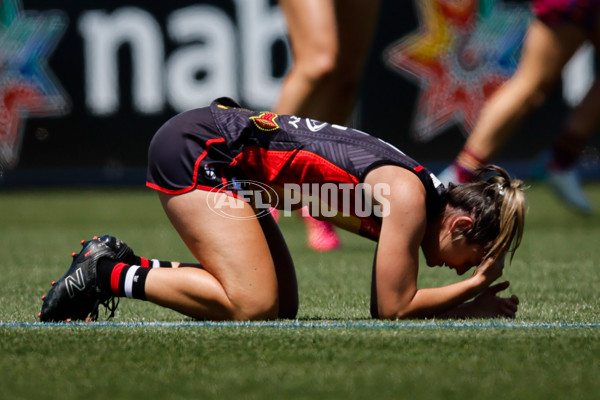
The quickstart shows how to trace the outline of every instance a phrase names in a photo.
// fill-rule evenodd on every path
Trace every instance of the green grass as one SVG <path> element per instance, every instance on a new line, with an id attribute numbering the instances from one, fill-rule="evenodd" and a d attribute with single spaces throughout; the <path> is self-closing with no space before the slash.
<path id="1" fill-rule="evenodd" d="M 255 324 L 247 326 L 185 324 L 169 327 L 141 326 L 139 322 L 191 322 L 180 314 L 143 302 L 123 299 L 114 321 L 135 324 L 114 326 L 85 324 L 46 327 L 36 324 L 42 296 L 49 288 L 49 282 L 63 274 L 70 261 L 70 253 L 79 249 L 78 240 L 108 232 L 124 238 L 139 254 L 164 259 L 192 261 L 162 212 L 155 194 L 148 190 L 105 190 L 1 191 L 0 198 L 0 399 L 118 399 L 141 398 L 164 399 L 204 398 L 225 399 L 401 399 L 482 399 L 596 399 L 600 390 L 600 309 L 600 216 L 581 217 L 564 208 L 543 185 L 535 185 L 528 193 L 530 205 L 524 241 L 504 276 L 513 283 L 507 292 L 517 294 L 522 299 L 516 321 L 500 321 L 496 327 L 486 327 L 491 320 L 453 326 L 445 321 L 432 321 L 424 326 L 400 321 L 376 327 L 358 327 L 369 324 L 369 289 L 374 243 L 343 233 L 343 249 L 323 254 L 306 250 L 302 223 L 295 217 L 282 219 L 281 225 L 297 265 L 301 303 L 297 327 Z M 421 286 L 441 285 L 458 280 L 452 270 L 422 268 L 419 279 Z M 600 212 L 600 184 L 585 187 L 595 208 Z M 571 327 L 556 326 L 567 322 Z"/>

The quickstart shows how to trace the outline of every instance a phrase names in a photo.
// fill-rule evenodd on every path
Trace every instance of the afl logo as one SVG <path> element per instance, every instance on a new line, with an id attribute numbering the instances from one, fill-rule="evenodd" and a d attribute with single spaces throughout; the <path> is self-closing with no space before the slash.
<path id="1" fill-rule="evenodd" d="M 253 116 L 249 118 L 254 122 L 255 126 L 261 130 L 271 132 L 269 131 L 274 131 L 280 128 L 276 121 L 275 121 L 278 116 L 279 115 L 271 112 L 262 112 L 257 116 Z"/>
<path id="2" fill-rule="evenodd" d="M 209 191 L 206 200 L 209 209 L 218 215 L 229 218 L 241 220 L 259 218 L 270 215 L 272 208 L 276 208 L 279 202 L 279 198 L 277 192 L 269 186 L 261 182 L 250 180 L 239 180 L 233 179 L 232 181 L 216 186 Z M 240 216 L 236 209 L 244 208 L 244 203 L 249 203 L 254 209 L 256 215 L 248 216 Z"/>

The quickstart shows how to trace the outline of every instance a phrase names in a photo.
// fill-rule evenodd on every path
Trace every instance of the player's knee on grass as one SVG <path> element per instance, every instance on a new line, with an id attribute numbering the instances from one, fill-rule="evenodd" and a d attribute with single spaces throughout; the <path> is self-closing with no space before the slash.
<path id="1" fill-rule="evenodd" d="M 233 305 L 232 312 L 232 320 L 267 320 L 276 319 L 278 316 L 278 302 L 276 296 L 264 293 L 260 294 L 257 294 L 248 299 L 244 299 L 242 298 L 236 301 L 232 301 Z"/>

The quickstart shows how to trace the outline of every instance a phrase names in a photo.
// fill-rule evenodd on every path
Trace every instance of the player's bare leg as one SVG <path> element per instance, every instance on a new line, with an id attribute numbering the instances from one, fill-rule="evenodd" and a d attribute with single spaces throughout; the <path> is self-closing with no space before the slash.
<path id="1" fill-rule="evenodd" d="M 275 113 L 297 115 L 331 123 L 346 125 L 354 107 L 364 64 L 370 47 L 379 11 L 379 1 L 347 0 L 280 0 L 280 5 L 285 15 L 294 59 L 294 63 L 282 86 L 280 98 L 274 109 Z M 340 241 L 333 227 L 328 223 L 316 220 L 305 214 L 309 247 L 321 251 L 327 251 L 339 247 Z"/>
<path id="2" fill-rule="evenodd" d="M 527 114 L 543 103 L 560 78 L 562 69 L 585 39 L 585 35 L 574 26 L 566 25 L 553 29 L 539 21 L 533 21 L 528 30 L 519 66 L 512 77 L 493 94 L 482 110 L 476 125 L 454 163 L 440 174 L 440 179 L 446 184 L 451 181 L 457 183 L 463 183 L 471 179 L 474 171 L 498 154 Z"/>
<path id="3" fill-rule="evenodd" d="M 280 4 L 286 18 L 294 60 L 294 65 L 284 81 L 280 98 L 273 110 L 278 113 L 298 115 L 332 123 L 346 124 L 354 106 L 358 87 L 366 57 L 370 47 L 378 15 L 379 1 L 347 0 L 341 2 L 333 0 L 280 0 Z"/>
<path id="4" fill-rule="evenodd" d="M 250 205 L 238 200 L 235 208 L 230 208 L 227 212 L 230 218 L 218 214 L 207 207 L 208 192 L 197 190 L 182 195 L 172 196 L 159 193 L 160 200 L 170 220 L 192 253 L 204 268 L 155 269 L 148 274 L 145 290 L 147 299 L 157 304 L 168 307 L 195 318 L 208 319 L 272 319 L 278 317 L 278 286 L 274 263 L 265 235 Z"/>
<path id="5" fill-rule="evenodd" d="M 586 95 L 582 100 L 572 111 L 567 119 L 563 130 L 558 137 L 552 148 L 552 155 L 547 165 L 548 180 L 562 199 L 577 210 L 585 214 L 591 214 L 592 208 L 585 194 L 576 169 L 576 164 L 583 148 L 592 136 L 597 132 L 597 128 L 600 124 L 600 114 L 597 107 L 600 102 L 600 81 L 596 79 Z M 597 53 L 600 49 L 600 24 L 590 35 L 590 39 Z"/>
<path id="6" fill-rule="evenodd" d="M 534 21 L 528 31 L 521 60 L 518 68 L 513 77 L 494 94 L 484 108 L 476 127 L 467 141 L 466 146 L 481 158 L 488 160 L 495 156 L 510 137 L 520 122 L 532 109 L 541 105 L 559 80 L 562 70 L 565 65 L 586 38 L 576 27 L 567 25 L 553 30 L 543 23 L 538 21 Z"/>

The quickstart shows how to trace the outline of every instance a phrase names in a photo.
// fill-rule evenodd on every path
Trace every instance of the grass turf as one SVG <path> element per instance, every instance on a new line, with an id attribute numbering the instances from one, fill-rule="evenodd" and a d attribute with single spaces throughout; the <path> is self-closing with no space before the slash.
<path id="1" fill-rule="evenodd" d="M 468 326 L 453 326 L 439 320 L 423 326 L 398 321 L 378 327 L 369 325 L 369 282 L 374 243 L 342 232 L 343 249 L 323 254 L 306 250 L 302 223 L 295 217 L 282 219 L 281 225 L 297 265 L 301 305 L 297 326 L 258 324 L 247 326 L 176 324 L 189 320 L 172 311 L 139 301 L 123 300 L 114 320 L 122 325 L 80 324 L 46 327 L 36 324 L 41 296 L 68 267 L 71 252 L 79 249 L 78 240 L 107 232 L 120 236 L 144 256 L 187 261 L 188 253 L 166 219 L 154 194 L 145 190 L 96 190 L 0 191 L 0 355 L 0 398 L 5 399 L 155 398 L 171 399 L 194 398 L 295 399 L 344 398 L 351 399 L 424 398 L 595 399 L 600 391 L 600 327 L 598 291 L 600 280 L 600 217 L 580 217 L 561 206 L 544 185 L 535 185 L 528 193 L 530 205 L 524 241 L 512 264 L 506 268 L 505 276 L 512 284 L 507 293 L 520 295 L 520 310 L 515 322 L 486 327 L 490 320 Z M 458 280 L 452 270 L 421 268 L 419 286 L 441 285 Z M 600 185 L 585 187 L 595 208 L 600 211 Z M 140 326 L 139 322 L 168 321 L 173 326 Z"/>

